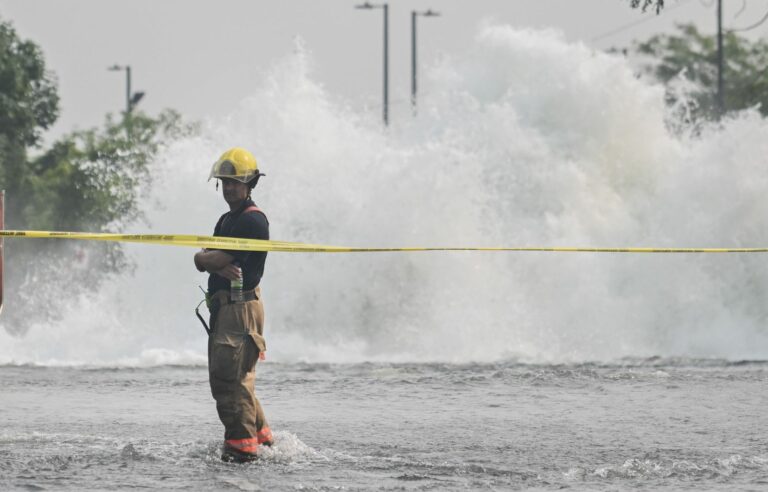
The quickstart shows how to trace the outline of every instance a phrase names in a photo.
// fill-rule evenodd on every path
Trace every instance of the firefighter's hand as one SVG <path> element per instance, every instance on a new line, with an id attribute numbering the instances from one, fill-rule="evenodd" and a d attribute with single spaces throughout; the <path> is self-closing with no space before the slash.
<path id="1" fill-rule="evenodd" d="M 231 281 L 239 279 L 241 275 L 240 269 L 232 264 L 229 264 L 214 272 L 215 273 Z"/>

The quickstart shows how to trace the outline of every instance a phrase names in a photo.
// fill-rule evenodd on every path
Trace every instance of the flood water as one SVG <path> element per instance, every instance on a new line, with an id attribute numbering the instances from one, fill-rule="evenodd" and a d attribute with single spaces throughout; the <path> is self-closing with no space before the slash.
<path id="1" fill-rule="evenodd" d="M 314 490 L 438 490 L 530 488 L 548 490 L 564 488 L 602 490 L 659 489 L 758 490 L 768 486 L 767 363 L 702 360 L 623 360 L 613 364 L 545 365 L 508 363 L 484 364 L 260 364 L 257 390 L 277 439 L 274 448 L 262 449 L 260 461 L 248 465 L 224 464 L 219 459 L 222 432 L 207 385 L 207 370 L 200 366 L 129 369 L 5 366 L 0 369 L 0 488 L 15 490 L 151 489 Z"/>

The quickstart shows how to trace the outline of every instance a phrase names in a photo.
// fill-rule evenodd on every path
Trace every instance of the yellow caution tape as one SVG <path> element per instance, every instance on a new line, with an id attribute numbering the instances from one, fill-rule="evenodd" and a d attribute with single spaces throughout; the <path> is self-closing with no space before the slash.
<path id="1" fill-rule="evenodd" d="M 0 230 L 0 237 L 53 238 L 140 243 L 229 250 L 241 250 L 267 252 L 353 253 L 382 252 L 456 251 L 543 252 L 631 253 L 768 253 L 768 248 L 661 248 L 639 247 L 603 248 L 587 247 L 422 247 L 376 248 L 333 246 L 269 240 L 187 235 L 135 234 L 93 233 L 44 231 L 24 231 Z"/>

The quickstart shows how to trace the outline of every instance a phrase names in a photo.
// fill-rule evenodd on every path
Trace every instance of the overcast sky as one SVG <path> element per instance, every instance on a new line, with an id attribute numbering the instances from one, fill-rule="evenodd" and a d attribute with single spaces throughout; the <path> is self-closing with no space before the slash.
<path id="1" fill-rule="evenodd" d="M 265 69 L 294 50 L 294 38 L 302 37 L 314 61 L 314 77 L 333 95 L 347 99 L 354 105 L 379 103 L 381 90 L 382 12 L 353 9 L 356 0 L 0 0 L 0 18 L 11 21 L 21 36 L 41 44 L 48 66 L 59 78 L 62 114 L 49 138 L 71 130 L 100 124 L 106 112 L 120 112 L 125 106 L 124 74 L 106 71 L 114 63 L 132 65 L 134 89 L 147 92 L 140 108 L 152 114 L 166 107 L 175 108 L 191 120 L 227 114 L 251 93 Z M 644 39 L 656 33 L 672 32 L 676 23 L 693 22 L 706 32 L 715 32 L 715 0 L 667 0 L 667 9 L 659 16 L 630 9 L 627 0 L 390 0 L 390 75 L 392 111 L 396 116 L 399 101 L 407 101 L 410 85 L 410 10 L 437 9 L 442 16 L 419 20 L 419 59 L 423 66 L 442 54 L 459 52 L 471 43 L 481 23 L 487 21 L 521 27 L 559 29 L 571 41 L 580 41 L 599 49 L 626 46 L 636 39 Z M 768 0 L 726 0 L 724 25 L 738 27 L 756 23 L 768 10 Z M 752 38 L 768 34 L 768 23 L 748 33 Z"/>

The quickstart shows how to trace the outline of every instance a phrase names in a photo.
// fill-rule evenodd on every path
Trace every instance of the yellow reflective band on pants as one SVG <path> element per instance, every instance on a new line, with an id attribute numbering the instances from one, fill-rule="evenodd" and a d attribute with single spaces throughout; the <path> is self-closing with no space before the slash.
<path id="1" fill-rule="evenodd" d="M 216 315 L 215 328 L 208 341 L 209 378 L 212 395 L 215 400 L 219 417 L 225 428 L 224 440 L 227 445 L 243 452 L 255 452 L 255 443 L 263 444 L 261 437 L 267 434 L 271 436 L 263 410 L 255 394 L 254 386 L 256 373 L 255 369 L 259 354 L 266 350 L 263 333 L 264 327 L 264 312 L 259 288 L 256 287 L 256 299 L 250 301 L 231 304 L 227 302 L 228 292 L 220 291 L 214 294 L 213 301 L 222 304 Z"/>

